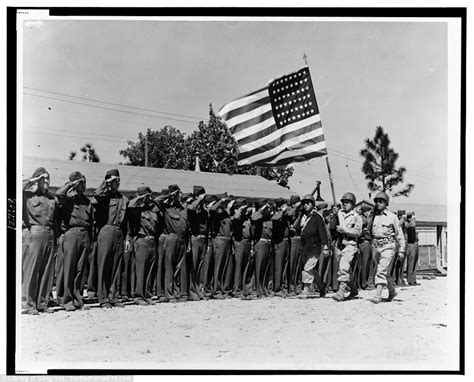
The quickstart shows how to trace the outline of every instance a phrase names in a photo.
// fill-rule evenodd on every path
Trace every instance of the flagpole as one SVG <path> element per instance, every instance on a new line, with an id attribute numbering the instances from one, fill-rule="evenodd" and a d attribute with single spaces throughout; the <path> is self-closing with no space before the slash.
<path id="1" fill-rule="evenodd" d="M 328 172 L 331 188 L 333 200 L 334 205 L 336 205 L 336 198 L 334 184 L 331 170 L 329 161 L 328 154 L 325 156 Z M 306 66 L 309 68 L 309 66 L 307 60 L 308 57 L 307 57 L 306 53 L 304 53 L 303 58 L 304 61 Z"/>

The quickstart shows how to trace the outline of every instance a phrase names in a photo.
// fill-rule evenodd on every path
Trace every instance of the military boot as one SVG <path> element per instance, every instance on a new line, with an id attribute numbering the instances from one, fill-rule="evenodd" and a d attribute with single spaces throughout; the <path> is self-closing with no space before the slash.
<path id="1" fill-rule="evenodd" d="M 394 288 L 390 289 L 389 292 L 388 299 L 386 299 L 390 302 L 396 297 L 397 293 L 396 289 Z"/>
<path id="2" fill-rule="evenodd" d="M 376 304 L 381 302 L 381 297 L 383 289 L 383 285 L 379 284 L 377 284 L 374 296 L 368 300 Z"/>
<path id="3" fill-rule="evenodd" d="M 309 297 L 309 288 L 310 284 L 305 282 L 303 290 L 298 296 L 298 298 L 305 299 Z"/>
<path id="4" fill-rule="evenodd" d="M 339 288 L 337 292 L 331 297 L 335 300 L 340 302 L 344 300 L 345 298 L 345 290 L 346 292 L 347 283 L 342 281 L 339 284 Z"/>

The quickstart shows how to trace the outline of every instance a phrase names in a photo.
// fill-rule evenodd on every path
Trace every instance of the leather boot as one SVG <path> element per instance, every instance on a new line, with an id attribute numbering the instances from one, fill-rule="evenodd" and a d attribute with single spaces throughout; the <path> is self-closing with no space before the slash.
<path id="1" fill-rule="evenodd" d="M 381 297 L 383 289 L 383 285 L 379 284 L 377 284 L 374 296 L 368 300 L 372 301 L 370 302 L 376 303 L 376 304 L 381 302 Z"/>
<path id="2" fill-rule="evenodd" d="M 333 295 L 332 298 L 337 301 L 343 301 L 345 298 L 345 293 L 347 285 L 347 283 L 342 281 L 339 284 L 339 288 L 336 294 Z"/>
<path id="3" fill-rule="evenodd" d="M 387 301 L 390 302 L 394 299 L 397 294 L 397 292 L 395 288 L 393 287 L 394 288 L 389 289 L 389 293 Z"/>

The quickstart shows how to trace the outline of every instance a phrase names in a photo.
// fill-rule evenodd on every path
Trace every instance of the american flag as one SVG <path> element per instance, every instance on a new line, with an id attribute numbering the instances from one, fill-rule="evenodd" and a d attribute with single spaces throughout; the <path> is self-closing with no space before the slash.
<path id="1" fill-rule="evenodd" d="M 271 81 L 268 86 L 241 97 L 222 106 L 219 112 L 237 143 L 238 153 L 238 165 L 255 165 L 265 167 L 286 165 L 291 163 L 304 161 L 320 156 L 327 155 L 327 151 L 318 108 L 308 66 L 297 71 Z"/>

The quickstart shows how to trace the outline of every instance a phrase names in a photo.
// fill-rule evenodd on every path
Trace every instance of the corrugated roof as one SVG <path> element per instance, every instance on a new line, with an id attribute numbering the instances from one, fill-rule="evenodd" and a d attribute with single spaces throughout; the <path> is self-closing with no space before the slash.
<path id="1" fill-rule="evenodd" d="M 204 186 L 208 194 L 218 194 L 226 192 L 230 195 L 251 198 L 269 198 L 273 199 L 281 197 L 288 198 L 295 193 L 279 185 L 260 176 L 238 175 L 165 169 L 88 162 L 31 157 L 25 156 L 23 160 L 23 180 L 31 176 L 37 167 L 44 167 L 50 174 L 51 188 L 55 189 L 66 182 L 70 173 L 78 170 L 86 176 L 88 189 L 98 187 L 103 180 L 106 173 L 109 169 L 115 168 L 119 169 L 121 178 L 120 190 L 126 193 L 135 192 L 138 186 L 148 185 L 153 191 L 158 192 L 172 184 L 178 184 L 183 192 L 192 192 L 193 186 L 198 185 Z"/>

